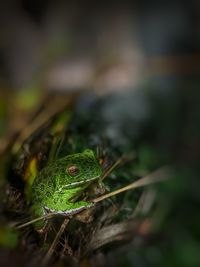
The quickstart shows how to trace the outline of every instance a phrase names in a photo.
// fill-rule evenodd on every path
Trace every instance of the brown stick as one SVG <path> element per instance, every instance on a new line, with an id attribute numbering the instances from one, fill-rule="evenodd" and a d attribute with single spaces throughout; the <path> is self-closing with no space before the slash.
<path id="1" fill-rule="evenodd" d="M 69 220 L 67 217 L 63 222 L 54 240 L 45 256 L 43 260 L 43 264 L 46 265 L 50 259 L 58 243 L 60 238 L 64 231 L 66 227 L 69 222 Z"/>
<path id="2" fill-rule="evenodd" d="M 135 158 L 135 154 L 128 154 L 126 155 L 125 155 L 120 158 L 109 168 L 108 168 L 102 176 L 101 179 L 101 181 L 106 178 L 109 174 L 123 162 L 129 161 L 134 159 Z"/>
<path id="3" fill-rule="evenodd" d="M 163 167 L 148 175 L 135 182 L 132 183 L 122 188 L 118 189 L 114 191 L 101 196 L 97 198 L 92 200 L 93 203 L 96 203 L 113 196 L 129 190 L 144 186 L 149 185 L 153 183 L 161 182 L 162 181 L 167 180 L 170 174 L 170 168 L 166 166 Z"/>
<path id="4" fill-rule="evenodd" d="M 18 226 L 16 226 L 16 229 L 20 229 L 25 227 L 38 221 L 52 217 L 54 215 L 56 215 L 56 213 L 50 213 L 41 217 L 36 218 L 32 220 Z"/>

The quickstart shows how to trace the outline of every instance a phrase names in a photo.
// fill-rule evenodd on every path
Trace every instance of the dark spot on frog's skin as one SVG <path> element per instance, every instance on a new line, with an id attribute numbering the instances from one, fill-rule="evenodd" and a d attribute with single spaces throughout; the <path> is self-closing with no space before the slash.
<path id="1" fill-rule="evenodd" d="M 48 190 L 46 193 L 47 198 L 48 197 L 52 196 L 51 195 L 51 194 Z"/>
<path id="2" fill-rule="evenodd" d="M 54 198 L 53 203 L 56 204 L 57 204 L 58 201 L 57 198 Z"/>
<path id="3" fill-rule="evenodd" d="M 45 189 L 45 185 L 44 184 L 40 184 L 40 190 L 44 191 L 43 190 Z"/>

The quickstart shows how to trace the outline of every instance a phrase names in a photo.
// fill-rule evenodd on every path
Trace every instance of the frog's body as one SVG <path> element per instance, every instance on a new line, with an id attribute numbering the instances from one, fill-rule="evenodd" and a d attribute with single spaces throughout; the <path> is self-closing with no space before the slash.
<path id="1" fill-rule="evenodd" d="M 37 176 L 34 181 L 32 185 L 31 196 L 33 206 L 34 214 L 40 216 L 47 212 L 52 212 L 60 214 L 72 214 L 83 209 L 92 205 L 92 203 L 85 201 L 80 201 L 72 202 L 71 199 L 74 198 L 90 184 L 94 180 L 98 180 L 102 173 L 102 169 L 99 163 L 95 157 L 93 151 L 88 149 L 83 152 L 70 155 L 60 159 L 56 160 L 52 163 L 46 166 Z"/>

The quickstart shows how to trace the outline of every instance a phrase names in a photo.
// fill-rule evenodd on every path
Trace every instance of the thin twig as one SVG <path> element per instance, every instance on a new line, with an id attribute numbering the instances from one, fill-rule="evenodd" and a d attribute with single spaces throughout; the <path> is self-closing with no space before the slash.
<path id="1" fill-rule="evenodd" d="M 101 181 L 106 178 L 109 174 L 123 162 L 125 162 L 135 159 L 135 154 L 130 153 L 132 154 L 128 154 L 121 157 L 109 168 L 108 168 L 102 176 L 101 179 Z"/>
<path id="2" fill-rule="evenodd" d="M 60 238 L 64 231 L 66 227 L 69 222 L 69 220 L 67 217 L 63 222 L 54 240 L 45 256 L 43 260 L 43 264 L 46 265 L 50 259 L 58 243 Z"/>
<path id="3" fill-rule="evenodd" d="M 17 228 L 15 229 L 20 229 L 25 227 L 38 221 L 49 218 L 57 214 L 55 213 L 49 213 L 49 214 L 39 217 L 25 223 L 15 227 Z"/>
<path id="4" fill-rule="evenodd" d="M 93 203 L 96 203 L 113 196 L 129 190 L 144 186 L 163 181 L 168 179 L 170 174 L 170 168 L 166 166 L 163 167 L 148 175 L 132 183 L 127 186 L 121 188 L 114 191 L 101 196 L 97 198 L 92 200 Z"/>

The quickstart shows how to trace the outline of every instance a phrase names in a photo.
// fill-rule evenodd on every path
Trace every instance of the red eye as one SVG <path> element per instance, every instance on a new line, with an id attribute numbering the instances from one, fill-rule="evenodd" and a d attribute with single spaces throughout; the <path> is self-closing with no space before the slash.
<path id="1" fill-rule="evenodd" d="M 67 168 L 67 172 L 72 176 L 76 176 L 79 172 L 79 168 L 78 170 L 77 166 L 73 165 Z"/>

